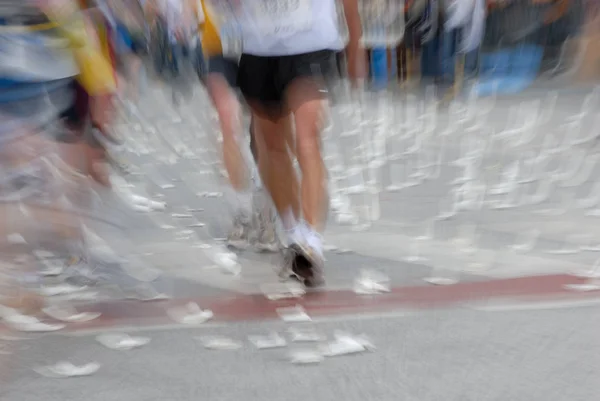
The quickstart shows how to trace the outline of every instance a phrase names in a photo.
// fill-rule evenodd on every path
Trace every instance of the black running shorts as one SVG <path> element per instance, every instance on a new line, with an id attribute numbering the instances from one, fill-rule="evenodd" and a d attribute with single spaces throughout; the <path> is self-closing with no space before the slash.
<path id="1" fill-rule="evenodd" d="M 243 95 L 251 103 L 258 104 L 271 112 L 283 111 L 285 92 L 291 83 L 300 78 L 315 78 L 318 83 L 323 86 L 322 91 L 326 92 L 327 84 L 336 74 L 336 52 L 332 50 L 323 50 L 303 54 L 284 56 L 258 56 L 247 54 L 243 54 L 240 60 L 238 74 L 238 84 Z"/>
<path id="2" fill-rule="evenodd" d="M 209 57 L 207 64 L 208 64 L 208 73 L 222 74 L 226 80 L 229 85 L 233 88 L 237 88 L 238 65 L 237 61 L 225 57 L 220 55 Z"/>

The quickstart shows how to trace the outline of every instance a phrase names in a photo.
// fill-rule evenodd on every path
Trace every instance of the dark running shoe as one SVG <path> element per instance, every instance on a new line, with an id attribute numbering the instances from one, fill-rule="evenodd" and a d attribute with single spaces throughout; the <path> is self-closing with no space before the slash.
<path id="1" fill-rule="evenodd" d="M 297 279 L 307 287 L 312 288 L 322 286 L 324 283 L 323 270 L 323 260 L 321 256 L 308 247 L 303 247 L 298 244 L 292 244 L 288 249 L 287 261 L 286 266 L 290 274 L 290 277 Z"/>

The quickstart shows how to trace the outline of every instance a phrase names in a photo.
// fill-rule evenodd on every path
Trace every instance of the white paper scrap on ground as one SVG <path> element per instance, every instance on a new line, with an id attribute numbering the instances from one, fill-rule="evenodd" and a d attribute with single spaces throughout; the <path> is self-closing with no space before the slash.
<path id="1" fill-rule="evenodd" d="M 275 309 L 280 318 L 286 322 L 292 323 L 299 322 L 307 322 L 312 320 L 305 310 L 301 305 L 297 305 L 293 307 L 287 307 Z"/>
<path id="2" fill-rule="evenodd" d="M 318 342 L 323 341 L 327 338 L 325 336 L 317 332 L 312 328 L 291 327 L 288 331 L 292 342 Z"/>
<path id="3" fill-rule="evenodd" d="M 424 279 L 424 281 L 434 285 L 444 285 L 442 286 L 449 285 L 453 285 L 458 283 L 458 280 L 453 278 L 447 277 L 429 277 Z"/>
<path id="4" fill-rule="evenodd" d="M 151 200 L 148 200 L 148 207 L 155 211 L 164 211 L 166 208 L 166 203 L 164 202 L 155 201 Z"/>
<path id="5" fill-rule="evenodd" d="M 369 351 L 374 351 L 376 348 L 372 341 L 366 335 L 362 334 L 363 335 L 353 336 L 355 340 L 362 344 L 365 349 Z"/>
<path id="6" fill-rule="evenodd" d="M 101 313 L 95 312 L 79 312 L 75 309 L 71 307 L 60 307 L 56 305 L 52 305 L 42 309 L 45 314 L 55 319 L 60 321 L 73 323 L 76 322 L 87 322 L 96 319 L 101 316 Z"/>
<path id="7" fill-rule="evenodd" d="M 7 236 L 7 240 L 9 244 L 14 245 L 20 245 L 25 244 L 27 243 L 23 236 L 17 233 L 12 233 Z"/>
<path id="8" fill-rule="evenodd" d="M 261 290 L 266 297 L 270 300 L 277 300 L 295 298 L 299 298 L 305 295 L 306 291 L 304 287 L 299 283 L 291 282 L 279 282 L 275 283 L 266 283 L 261 286 Z"/>
<path id="9" fill-rule="evenodd" d="M 265 336 L 249 336 L 248 338 L 251 343 L 258 349 L 268 349 L 285 347 L 287 345 L 287 341 L 282 336 L 277 333 L 272 333 Z"/>
<path id="10" fill-rule="evenodd" d="M 21 314 L 14 309 L 2 307 L 0 311 L 0 318 L 11 328 L 18 331 L 27 332 L 51 332 L 60 330 L 64 328 L 65 324 L 47 324 L 40 321 L 34 317 Z"/>
<path id="11" fill-rule="evenodd" d="M 168 310 L 167 313 L 173 320 L 181 324 L 192 324 L 190 325 L 200 324 L 204 323 L 209 320 L 214 316 L 212 311 L 208 310 L 203 310 L 195 303 L 189 303 L 184 306 L 175 307 Z"/>
<path id="12" fill-rule="evenodd" d="M 213 350 L 237 350 L 243 347 L 242 346 L 241 342 L 225 337 L 219 337 L 216 336 L 212 337 L 200 337 L 198 338 L 205 348 Z"/>
<path id="13" fill-rule="evenodd" d="M 149 213 L 153 211 L 149 206 L 137 204 L 132 204 L 131 207 L 134 211 L 142 213 Z"/>
<path id="14" fill-rule="evenodd" d="M 42 249 L 38 250 L 35 250 L 32 252 L 35 257 L 40 260 L 54 259 L 57 256 L 53 253 Z"/>
<path id="15" fill-rule="evenodd" d="M 126 299 L 136 300 L 144 302 L 161 301 L 170 299 L 170 296 L 164 293 L 158 291 L 149 285 L 140 285 L 127 291 L 125 295 Z"/>
<path id="16" fill-rule="evenodd" d="M 215 263 L 226 272 L 232 275 L 237 276 L 241 274 L 242 268 L 240 264 L 237 259 L 237 255 L 235 253 L 227 251 L 217 251 L 209 255 L 213 261 Z"/>
<path id="17" fill-rule="evenodd" d="M 82 292 L 78 292 L 56 297 L 58 298 L 62 301 L 95 301 L 99 298 L 99 294 L 98 292 L 88 291 L 84 291 Z"/>
<path id="18" fill-rule="evenodd" d="M 600 290 L 600 280 L 587 280 L 586 282 L 579 284 L 569 284 L 564 286 L 565 289 L 572 291 L 581 292 L 585 292 L 596 291 Z"/>
<path id="19" fill-rule="evenodd" d="M 99 363 L 93 362 L 80 366 L 76 366 L 69 362 L 58 362 L 57 364 L 53 365 L 35 368 L 34 370 L 41 375 L 50 378 L 60 378 L 79 377 L 92 375 L 98 371 L 100 367 Z"/>
<path id="20" fill-rule="evenodd" d="M 202 193 L 198 193 L 197 196 L 205 198 L 214 198 L 221 197 L 223 193 L 219 192 L 200 192 Z"/>
<path id="21" fill-rule="evenodd" d="M 186 226 L 189 228 L 199 228 L 204 227 L 207 225 L 204 223 L 200 222 L 196 222 Z"/>
<path id="22" fill-rule="evenodd" d="M 375 271 L 363 270 L 358 277 L 354 280 L 354 292 L 361 295 L 370 295 L 382 293 L 390 292 L 390 279 L 385 275 L 381 273 Z"/>
<path id="23" fill-rule="evenodd" d="M 354 337 L 348 334 L 342 333 L 335 333 L 335 340 L 321 347 L 322 352 L 324 356 L 329 357 L 353 354 L 364 352 L 370 349 L 374 348 L 366 339 L 358 337 Z"/>
<path id="24" fill-rule="evenodd" d="M 87 289 L 87 286 L 78 287 L 66 284 L 61 284 L 63 285 L 49 286 L 43 287 L 40 289 L 40 293 L 45 296 L 49 296 L 64 295 L 73 294 Z"/>
<path id="25" fill-rule="evenodd" d="M 291 363 L 296 364 L 316 364 L 321 363 L 324 359 L 324 355 L 319 350 L 306 349 L 302 350 L 294 350 L 289 353 Z"/>
<path id="26" fill-rule="evenodd" d="M 122 333 L 115 333 L 113 334 L 105 334 L 97 336 L 96 339 L 98 342 L 107 348 L 114 350 L 129 350 L 142 347 L 150 342 L 150 338 L 146 337 L 132 337 L 126 334 Z"/>
<path id="27" fill-rule="evenodd" d="M 130 193 L 129 198 L 132 202 L 132 206 L 137 206 L 147 208 L 151 211 L 162 211 L 166 209 L 166 203 L 162 202 L 154 201 L 148 198 Z"/>

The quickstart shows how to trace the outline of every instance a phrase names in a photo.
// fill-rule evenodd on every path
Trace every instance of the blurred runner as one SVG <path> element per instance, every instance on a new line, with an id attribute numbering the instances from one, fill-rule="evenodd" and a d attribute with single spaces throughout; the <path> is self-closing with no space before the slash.
<path id="1" fill-rule="evenodd" d="M 107 165 L 108 155 L 105 144 L 117 140 L 110 134 L 113 116 L 103 121 L 99 121 L 91 116 L 91 103 L 95 98 L 75 79 L 72 84 L 74 93 L 74 100 L 71 106 L 61 116 L 67 129 L 62 136 L 64 141 L 73 142 L 71 146 L 73 150 L 67 160 L 75 168 L 85 174 L 90 176 L 98 183 L 106 187 L 111 187 Z M 106 64 L 106 74 L 116 82 L 117 76 L 113 48 L 108 37 L 110 33 L 103 13 L 98 9 L 96 0 L 79 0 L 79 5 L 82 11 L 82 16 L 85 20 L 90 37 L 95 39 L 95 45 Z M 107 100 L 112 103 L 112 93 Z M 84 165 L 80 164 L 83 155 Z"/>
<path id="2" fill-rule="evenodd" d="M 93 34 L 79 12 L 78 4 L 70 0 L 41 1 L 3 0 L 0 4 L 0 241 L 2 260 L 6 262 L 17 252 L 30 252 L 31 248 L 19 249 L 5 239 L 13 232 L 34 235 L 38 243 L 43 232 L 51 233 L 51 242 L 73 254 L 82 252 L 83 235 L 79 218 L 68 209 L 72 189 L 85 189 L 86 179 L 62 162 L 62 157 L 74 154 L 68 143 L 72 143 L 61 122 L 61 115 L 77 121 L 84 113 L 77 108 L 79 99 L 78 88 L 82 88 L 87 94 L 87 108 L 91 121 L 98 126 L 107 125 L 111 117 L 111 97 L 116 85 L 109 67 L 95 49 Z M 9 295 L 5 292 L 0 295 L 0 303 L 25 313 L 31 312 L 29 299 L 39 299 L 33 295 L 24 296 L 19 292 Z M 31 330 L 44 330 L 43 324 L 34 319 L 14 319 L 2 308 L 0 317 Z M 37 274 L 18 270 L 16 281 L 12 283 L 14 289 L 33 284 Z"/>
<path id="3" fill-rule="evenodd" d="M 238 84 L 252 110 L 259 157 L 259 169 L 263 182 L 271 195 L 288 235 L 289 243 L 289 270 L 309 287 L 322 284 L 323 250 L 321 233 L 324 228 L 327 208 L 326 173 L 321 154 L 320 136 L 326 104 L 327 89 L 326 82 L 329 74 L 335 70 L 335 54 L 344 48 L 338 22 L 336 0 L 259 0 L 250 2 L 238 2 L 236 14 L 243 39 L 243 52 L 239 63 Z M 360 43 L 362 32 L 357 0 L 342 0 L 349 36 L 346 52 L 349 76 L 354 79 L 363 78 L 365 73 L 365 55 Z M 295 152 L 302 175 L 301 184 L 297 179 L 285 133 L 293 117 L 296 139 Z"/>
<path id="4" fill-rule="evenodd" d="M 142 57 L 146 54 L 148 47 L 146 20 L 142 3 L 138 0 L 99 0 L 98 4 L 104 15 L 111 31 L 109 37 L 112 42 L 115 60 L 120 74 L 119 85 L 123 87 L 122 97 L 125 105 L 131 114 L 133 105 L 137 103 L 143 83 L 144 73 Z"/>
<path id="5" fill-rule="evenodd" d="M 224 53 L 219 30 L 234 29 L 230 21 L 219 26 L 219 15 L 227 14 L 210 9 L 204 1 L 201 3 L 204 21 L 201 27 L 203 51 L 207 58 L 207 75 L 203 78 L 218 115 L 223 140 L 222 155 L 231 188 L 227 188 L 228 201 L 233 210 L 233 226 L 228 235 L 228 246 L 244 250 L 252 241 L 259 251 L 276 252 L 279 248 L 275 227 L 275 217 L 268 198 L 259 190 L 253 195 L 250 164 L 252 160 L 248 155 L 245 138 L 242 137 L 242 122 L 241 107 L 236 93 L 239 55 Z M 251 145 L 255 145 L 252 122 L 250 128 Z M 254 146 L 252 146 L 252 153 L 255 159 L 258 155 Z"/>
<path id="6" fill-rule="evenodd" d="M 203 68 L 204 62 L 198 30 L 202 16 L 198 13 L 201 9 L 197 4 L 197 0 L 147 0 L 145 6 L 146 13 L 149 19 L 152 39 L 154 64 L 158 76 L 173 89 L 173 100 L 176 105 L 183 98 L 191 97 L 194 85 L 190 85 L 190 80 L 197 75 L 199 69 Z"/>

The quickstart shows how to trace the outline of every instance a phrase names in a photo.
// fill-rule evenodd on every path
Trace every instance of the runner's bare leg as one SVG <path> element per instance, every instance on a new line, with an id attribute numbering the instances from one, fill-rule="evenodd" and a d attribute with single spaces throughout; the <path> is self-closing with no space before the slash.
<path id="1" fill-rule="evenodd" d="M 296 141 L 296 154 L 302 175 L 301 190 L 302 216 L 307 223 L 315 232 L 322 232 L 326 223 L 322 220 L 325 215 L 324 211 L 328 206 L 326 192 L 327 185 L 326 180 L 326 172 L 321 153 L 321 133 L 324 104 L 320 90 L 320 86 L 312 79 L 300 79 L 293 83 L 287 90 L 287 103 L 294 114 Z"/>
<path id="2" fill-rule="evenodd" d="M 286 229 L 291 229 L 294 222 L 300 215 L 298 178 L 294 169 L 288 144 L 292 129 L 290 114 L 276 119 L 266 117 L 264 113 L 257 113 L 255 108 L 253 115 L 253 119 L 255 130 L 256 147 L 259 155 L 258 162 L 259 171 L 262 181 L 269 193 Z"/>
<path id="3" fill-rule="evenodd" d="M 223 139 L 222 150 L 222 154 L 226 170 L 228 174 L 230 183 L 235 191 L 239 192 L 248 190 L 249 184 L 249 172 L 239 145 L 241 132 L 240 107 L 238 100 L 224 77 L 221 74 L 215 73 L 207 75 L 206 82 L 214 105 L 217 111 Z"/>

